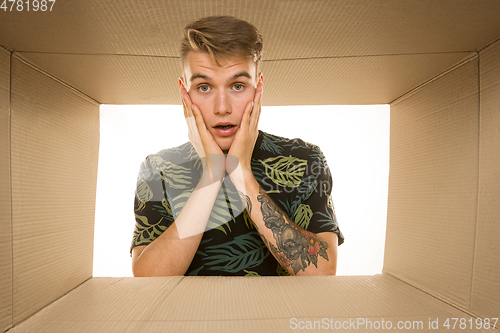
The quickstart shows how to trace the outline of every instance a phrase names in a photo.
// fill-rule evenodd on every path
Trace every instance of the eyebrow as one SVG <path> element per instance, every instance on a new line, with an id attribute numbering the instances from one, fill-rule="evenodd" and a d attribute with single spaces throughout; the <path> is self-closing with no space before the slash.
<path id="1" fill-rule="evenodd" d="M 195 80 L 196 79 L 202 79 L 208 81 L 212 81 L 210 77 L 207 76 L 197 72 L 198 73 L 194 73 L 190 78 L 190 80 L 191 82 Z M 230 78 L 231 81 L 243 76 L 243 77 L 247 77 L 248 79 L 252 79 L 251 75 L 247 72 L 246 71 L 242 71 L 234 75 Z"/>
<path id="2" fill-rule="evenodd" d="M 191 82 L 196 79 L 200 78 L 204 80 L 211 81 L 211 79 L 207 76 L 199 73 L 195 73 L 191 76 L 190 80 Z"/>

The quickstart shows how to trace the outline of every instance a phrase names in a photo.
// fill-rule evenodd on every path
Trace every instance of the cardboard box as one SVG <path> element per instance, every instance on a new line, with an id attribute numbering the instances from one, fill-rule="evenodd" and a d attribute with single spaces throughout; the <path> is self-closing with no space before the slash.
<path id="1" fill-rule="evenodd" d="M 53 3 L 53 12 L 0 12 L 0 206 L 0 331 L 23 332 L 167 332 L 250 332 L 257 331 L 284 332 L 306 329 L 379 331 L 383 329 L 448 331 L 445 322 L 459 331 L 477 331 L 476 322 L 500 317 L 500 223 L 500 13 L 500 2 L 483 0 L 401 2 L 397 0 L 322 2 L 245 1 L 232 3 L 163 1 L 88 1 Z M 185 24 L 204 15 L 233 14 L 256 24 L 266 36 L 266 105 L 307 104 L 391 104 L 391 155 L 387 233 L 383 275 L 370 276 L 262 278 L 196 277 L 132 278 L 92 278 L 93 227 L 99 138 L 99 104 L 178 103 L 175 83 L 180 71 L 177 56 L 178 35 Z M 495 331 L 481 326 L 484 332 Z"/>

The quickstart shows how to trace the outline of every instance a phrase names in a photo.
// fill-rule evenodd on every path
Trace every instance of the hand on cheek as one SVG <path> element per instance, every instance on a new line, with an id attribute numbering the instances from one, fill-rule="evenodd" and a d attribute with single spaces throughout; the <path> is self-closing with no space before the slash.
<path id="1" fill-rule="evenodd" d="M 229 175 L 240 165 L 243 174 L 251 173 L 251 158 L 258 135 L 258 125 L 261 109 L 261 102 L 263 87 L 262 81 L 257 86 L 253 101 L 248 102 L 247 104 L 242 118 L 240 127 L 236 133 L 234 140 L 231 145 L 226 162 L 226 169 Z"/>
<path id="2" fill-rule="evenodd" d="M 223 179 L 225 172 L 225 157 L 219 146 L 215 141 L 212 135 L 208 130 L 198 107 L 192 103 L 189 95 L 183 85 L 180 86 L 180 91 L 183 104 L 184 114 L 188 128 L 188 137 L 202 161 L 203 169 L 204 174 L 210 179 L 211 183 Z"/>

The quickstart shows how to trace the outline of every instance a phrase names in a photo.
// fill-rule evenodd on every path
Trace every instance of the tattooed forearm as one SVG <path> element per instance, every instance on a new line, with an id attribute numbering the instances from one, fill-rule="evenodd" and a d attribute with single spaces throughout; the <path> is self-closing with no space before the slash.
<path id="1" fill-rule="evenodd" d="M 238 193 L 242 202 L 247 210 L 247 211 L 250 216 L 252 208 L 252 204 L 250 199 L 247 195 L 240 191 L 238 191 Z"/>
<path id="2" fill-rule="evenodd" d="M 261 204 L 261 210 L 265 226 L 271 230 L 276 241 L 276 246 L 270 243 L 267 244 L 270 250 L 283 267 L 292 267 L 294 274 L 303 269 L 303 272 L 312 262 L 317 268 L 318 256 L 319 255 L 328 261 L 328 255 L 326 251 L 328 244 L 322 240 L 315 234 L 301 228 L 291 221 L 272 201 L 260 187 L 257 199 Z"/>

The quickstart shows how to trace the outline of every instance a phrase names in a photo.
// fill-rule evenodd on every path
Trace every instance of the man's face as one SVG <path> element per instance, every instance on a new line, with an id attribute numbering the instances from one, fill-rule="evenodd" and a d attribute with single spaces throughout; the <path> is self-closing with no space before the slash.
<path id="1" fill-rule="evenodd" d="M 207 128 L 221 149 L 226 152 L 230 147 L 239 128 L 246 105 L 254 99 L 257 84 L 260 77 L 256 79 L 256 69 L 255 64 L 252 60 L 238 57 L 229 57 L 219 60 L 220 66 L 218 66 L 209 54 L 202 52 L 190 51 L 185 59 L 184 68 L 184 84 L 193 104 L 197 106 L 200 110 Z"/>

